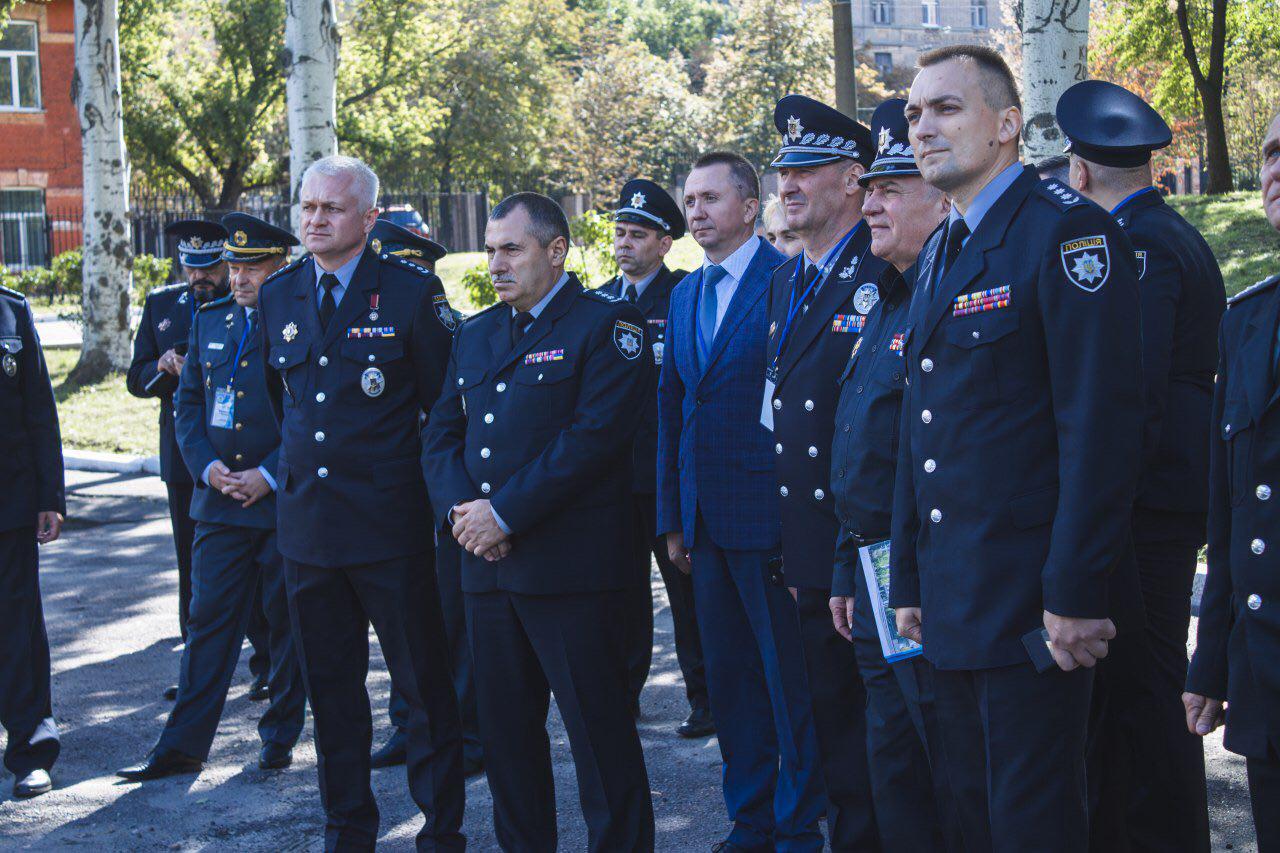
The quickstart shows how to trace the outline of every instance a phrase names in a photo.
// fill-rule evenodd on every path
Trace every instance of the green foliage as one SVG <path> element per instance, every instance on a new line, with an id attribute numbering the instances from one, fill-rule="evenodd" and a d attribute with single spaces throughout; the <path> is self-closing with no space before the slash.
<path id="1" fill-rule="evenodd" d="M 1280 237 L 1265 219 L 1259 193 L 1238 192 L 1213 196 L 1180 196 L 1168 198 L 1169 203 L 1201 232 L 1212 249 L 1223 273 L 1228 295 L 1232 295 L 1262 279 L 1280 272 Z"/>
<path id="2" fill-rule="evenodd" d="M 164 284 L 169 278 L 172 268 L 172 258 L 159 258 L 151 255 L 141 254 L 134 257 L 132 269 L 133 281 L 133 299 L 136 305 L 142 305 L 147 295 L 154 289 Z"/>
<path id="3" fill-rule="evenodd" d="M 595 211 L 589 211 L 570 221 L 570 231 L 574 245 L 580 253 L 574 270 L 585 285 L 597 287 L 618 274 L 619 269 L 613 255 L 614 224 L 610 217 Z"/>
<path id="4" fill-rule="evenodd" d="M 82 254 L 80 250 L 73 250 L 59 254 L 53 259 L 49 268 L 38 267 L 16 272 L 5 271 L 0 277 L 0 283 L 24 294 L 30 299 L 50 303 L 78 299 L 81 292 L 82 276 Z"/>
<path id="5" fill-rule="evenodd" d="M 480 310 L 499 301 L 497 293 L 488 270 L 487 264 L 481 263 L 467 270 L 463 274 L 461 284 L 464 291 L 473 307 Z"/>

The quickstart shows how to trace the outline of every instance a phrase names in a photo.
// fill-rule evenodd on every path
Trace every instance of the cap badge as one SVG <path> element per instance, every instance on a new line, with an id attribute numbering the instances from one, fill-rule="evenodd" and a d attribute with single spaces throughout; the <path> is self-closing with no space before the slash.
<path id="1" fill-rule="evenodd" d="M 380 240 L 375 237 L 371 242 L 371 246 L 372 250 L 376 253 L 381 253 L 382 249 L 382 244 Z"/>
<path id="2" fill-rule="evenodd" d="M 884 151 L 892 141 L 892 136 L 889 128 L 887 126 L 881 128 L 879 135 L 878 144 L 879 150 Z"/>
<path id="3" fill-rule="evenodd" d="M 282 330 L 282 334 L 283 340 L 287 343 L 292 342 L 296 337 L 298 333 L 298 326 L 293 322 L 289 322 Z"/>
<path id="4" fill-rule="evenodd" d="M 247 235 L 242 229 L 235 232 L 233 238 L 233 242 L 239 246 L 245 246 L 247 243 Z"/>
<path id="5" fill-rule="evenodd" d="M 804 129 L 799 119 L 794 116 L 790 116 L 787 121 L 788 135 L 794 140 L 799 138 L 802 134 Z"/>
<path id="6" fill-rule="evenodd" d="M 201 249 L 203 246 L 203 242 L 202 238 L 198 236 L 192 236 L 189 241 L 190 245 L 193 249 Z"/>
<path id="7" fill-rule="evenodd" d="M 639 208 L 643 208 L 646 202 L 646 196 L 641 192 L 637 192 L 633 194 L 630 202 L 632 207 Z"/>

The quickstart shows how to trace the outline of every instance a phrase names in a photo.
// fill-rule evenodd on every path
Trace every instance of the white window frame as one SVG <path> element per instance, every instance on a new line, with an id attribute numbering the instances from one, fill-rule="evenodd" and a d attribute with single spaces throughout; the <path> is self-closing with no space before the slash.
<path id="1" fill-rule="evenodd" d="M 987 0 L 970 0 L 971 27 L 976 30 L 985 30 L 989 28 L 988 7 Z"/>
<path id="2" fill-rule="evenodd" d="M 873 58 L 873 64 L 877 71 L 882 75 L 893 72 L 893 58 L 892 54 L 888 52 L 879 51 L 874 53 Z M 888 62 L 887 67 L 879 62 L 881 56 L 887 58 Z"/>
<path id="3" fill-rule="evenodd" d="M 873 25 L 891 25 L 894 20 L 894 12 L 892 0 L 870 0 L 871 10 L 871 21 Z"/>
<path id="4" fill-rule="evenodd" d="M 11 20 L 6 28 L 21 27 L 30 27 L 34 37 L 33 41 L 35 46 L 33 50 L 0 50 L 0 63 L 9 63 L 11 83 L 10 103 L 0 103 L 0 112 L 38 112 L 42 110 L 41 75 L 39 49 L 39 27 L 35 21 Z M 20 85 L 19 64 L 18 57 L 32 57 L 35 62 L 35 76 L 36 86 L 34 106 L 22 106 L 19 89 Z"/>
<path id="5" fill-rule="evenodd" d="M 5 244 L 3 248 L 5 267 L 16 270 L 26 270 L 40 265 L 33 262 L 33 253 L 35 248 L 30 242 L 27 223 L 35 220 L 43 230 L 48 209 L 44 190 L 38 187 L 5 187 L 0 190 L 0 195 L 11 192 L 40 193 L 40 209 L 7 211 L 0 209 L 0 222 L 16 222 L 19 245 L 15 247 Z"/>
<path id="6" fill-rule="evenodd" d="M 922 26 L 928 28 L 936 28 L 940 26 L 940 5 L 939 0 L 921 0 Z"/>

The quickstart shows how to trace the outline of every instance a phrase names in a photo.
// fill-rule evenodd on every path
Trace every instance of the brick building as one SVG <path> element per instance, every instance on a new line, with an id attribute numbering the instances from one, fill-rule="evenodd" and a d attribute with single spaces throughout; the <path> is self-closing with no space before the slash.
<path id="1" fill-rule="evenodd" d="M 74 70 L 74 0 L 50 0 L 39 3 L 19 3 L 0 38 L 0 258 L 9 269 L 46 265 L 51 256 L 80 245 L 83 180 L 79 123 L 70 92 Z"/>

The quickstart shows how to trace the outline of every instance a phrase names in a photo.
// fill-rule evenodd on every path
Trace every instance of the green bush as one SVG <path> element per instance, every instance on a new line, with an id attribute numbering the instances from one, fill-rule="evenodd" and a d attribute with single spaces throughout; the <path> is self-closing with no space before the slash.
<path id="1" fill-rule="evenodd" d="M 52 261 L 51 270 L 62 298 L 79 298 L 82 292 L 82 282 L 83 256 L 81 250 L 70 250 L 56 256 Z"/>
<path id="2" fill-rule="evenodd" d="M 475 266 L 465 272 L 462 277 L 461 284 L 468 296 L 472 305 L 478 310 L 488 307 L 498 301 L 498 296 L 491 279 L 487 265 L 482 263 Z"/>
<path id="3" fill-rule="evenodd" d="M 154 289 L 162 285 L 168 280 L 172 266 L 172 260 L 168 258 L 159 258 L 145 254 L 134 256 L 132 271 L 133 271 L 133 294 L 135 303 L 141 305 L 149 293 Z"/>
<path id="4" fill-rule="evenodd" d="M 574 263 L 572 258 L 567 265 L 573 272 L 578 274 L 585 286 L 599 286 L 618 274 L 619 269 L 613 255 L 614 223 L 610 216 L 593 210 L 574 218 L 570 223 L 570 231 L 575 246 L 579 248 L 582 258 L 580 263 Z"/>

